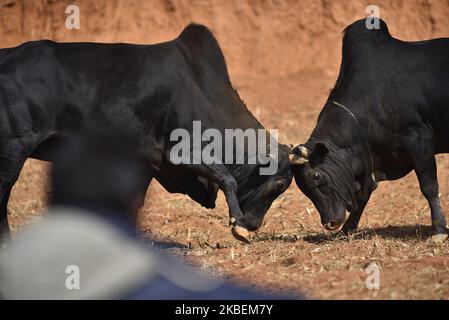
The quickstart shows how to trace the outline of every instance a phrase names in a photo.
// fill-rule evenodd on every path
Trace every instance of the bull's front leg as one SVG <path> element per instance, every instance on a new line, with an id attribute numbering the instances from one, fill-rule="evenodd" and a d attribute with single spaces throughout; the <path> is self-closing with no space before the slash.
<path id="1" fill-rule="evenodd" d="M 220 189 L 223 190 L 228 205 L 230 218 L 229 224 L 233 226 L 232 231 L 233 236 L 238 240 L 249 243 L 249 236 L 248 232 L 245 227 L 242 227 L 240 221 L 244 220 L 243 219 L 243 214 L 240 208 L 237 196 L 237 184 L 234 178 L 232 177 L 227 177 L 228 181 L 223 184 L 223 189 L 220 185 Z"/>
<path id="2" fill-rule="evenodd" d="M 349 217 L 347 219 L 342 228 L 342 232 L 346 235 L 349 235 L 357 230 L 360 219 L 368 201 L 369 200 L 363 200 L 359 205 L 357 209 L 350 213 Z"/>
<path id="3" fill-rule="evenodd" d="M 406 147 L 410 154 L 419 183 L 421 191 L 427 200 L 429 204 L 431 212 L 432 230 L 432 240 L 435 242 L 442 242 L 446 240 L 448 236 L 448 231 L 446 227 L 446 221 L 440 204 L 439 195 L 439 189 L 437 177 L 437 168 L 434 154 L 433 141 L 431 134 L 427 129 L 423 129 L 415 133 L 404 139 Z"/>
<path id="4" fill-rule="evenodd" d="M 232 232 L 233 236 L 237 239 L 244 242 L 249 242 L 247 229 L 242 226 L 243 216 L 239 203 L 237 195 L 237 190 L 238 186 L 235 179 L 224 165 L 220 164 L 212 164 L 210 165 L 202 164 L 200 165 L 186 165 L 189 170 L 197 175 L 216 183 L 219 187 L 219 189 L 223 191 L 228 207 L 230 219 L 230 225 L 233 225 Z"/>

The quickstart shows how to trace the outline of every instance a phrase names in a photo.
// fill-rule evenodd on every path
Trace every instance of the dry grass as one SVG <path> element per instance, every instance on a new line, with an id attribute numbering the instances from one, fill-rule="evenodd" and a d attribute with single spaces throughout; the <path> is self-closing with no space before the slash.
<path id="1" fill-rule="evenodd" d="M 159 194 L 154 200 L 150 198 L 142 216 L 142 228 L 145 235 L 152 235 L 156 240 L 173 244 L 168 250 L 186 257 L 186 261 L 206 269 L 213 269 L 216 273 L 237 283 L 249 283 L 269 288 L 275 292 L 302 291 L 314 297 L 337 299 L 368 299 L 372 298 L 383 299 L 397 298 L 402 299 L 449 299 L 449 243 L 435 245 L 427 240 L 430 230 L 428 226 L 429 219 L 425 203 L 417 190 L 413 190 L 416 200 L 411 202 L 408 196 L 399 197 L 407 191 L 409 185 L 416 185 L 415 177 L 411 176 L 401 181 L 383 185 L 376 193 L 361 222 L 361 231 L 349 237 L 324 232 L 319 224 L 317 214 L 310 203 L 293 185 L 284 196 L 275 202 L 266 219 L 263 230 L 253 236 L 251 245 L 240 244 L 232 238 L 227 227 L 226 208 L 223 196 L 219 198 L 217 209 L 210 211 L 201 208 L 183 196 L 166 194 L 158 185 L 152 187 L 152 194 Z M 373 261 L 381 267 L 381 290 L 368 290 L 365 286 L 365 268 Z"/>

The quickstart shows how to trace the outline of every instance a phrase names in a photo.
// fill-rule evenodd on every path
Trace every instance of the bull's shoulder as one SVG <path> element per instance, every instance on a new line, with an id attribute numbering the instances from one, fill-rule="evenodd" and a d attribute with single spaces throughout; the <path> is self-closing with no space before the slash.
<path id="1" fill-rule="evenodd" d="M 225 60 L 223 53 L 219 45 L 217 40 L 211 31 L 205 26 L 191 23 L 185 28 L 176 40 L 181 43 L 183 47 L 187 52 L 191 63 L 200 68 L 211 67 L 217 73 L 229 81 L 229 78 Z"/>
<path id="2" fill-rule="evenodd" d="M 344 34 L 344 39 L 349 41 L 354 40 L 363 40 L 361 39 L 369 40 L 373 40 L 391 37 L 388 27 L 385 21 L 379 18 L 377 23 L 373 23 L 371 20 L 363 19 L 358 20 L 351 24 L 346 27 L 343 32 Z"/>
<path id="3" fill-rule="evenodd" d="M 438 57 L 446 57 L 449 50 L 449 38 L 443 38 L 409 42 L 394 38 L 390 33 L 387 24 L 383 20 L 379 18 L 378 25 L 374 25 L 366 19 L 359 20 L 351 24 L 344 29 L 343 42 L 343 60 L 353 62 L 364 57 L 373 60 L 373 53 L 381 59 L 386 57 L 386 50 L 388 50 L 390 57 L 392 52 L 405 52 L 410 55 L 416 52 L 419 56 L 417 59 L 424 61 L 425 57 L 431 55 Z M 427 52 L 425 56 L 419 55 L 423 52 Z"/>
<path id="4" fill-rule="evenodd" d="M 362 19 L 356 21 L 345 28 L 343 32 L 343 58 L 354 58 L 357 56 L 364 55 L 364 50 L 372 50 L 374 45 L 378 49 L 380 44 L 385 44 L 393 39 L 389 31 L 386 22 L 379 18 L 378 25 L 371 25 L 367 19 Z"/>

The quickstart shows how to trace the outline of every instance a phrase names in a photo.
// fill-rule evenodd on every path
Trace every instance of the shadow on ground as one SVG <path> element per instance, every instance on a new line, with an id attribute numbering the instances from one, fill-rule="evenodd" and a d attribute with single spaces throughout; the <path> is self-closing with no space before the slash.
<path id="1" fill-rule="evenodd" d="M 357 240 L 367 240 L 377 236 L 384 239 L 391 239 L 407 241 L 410 240 L 424 240 L 431 236 L 431 227 L 427 225 L 423 225 L 417 224 L 419 225 L 392 226 L 363 229 L 349 236 L 347 236 L 340 232 L 336 233 L 322 233 L 305 236 L 302 240 L 316 244 L 338 240 L 342 241 Z"/>

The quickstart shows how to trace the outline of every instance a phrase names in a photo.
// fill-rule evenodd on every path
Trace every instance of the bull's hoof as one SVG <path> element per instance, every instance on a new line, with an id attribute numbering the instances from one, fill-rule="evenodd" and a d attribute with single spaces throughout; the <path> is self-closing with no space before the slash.
<path id="1" fill-rule="evenodd" d="M 356 229 L 348 229 L 342 228 L 344 229 L 341 229 L 340 233 L 344 235 L 345 236 L 349 236 L 355 233 L 356 231 Z"/>
<path id="2" fill-rule="evenodd" d="M 449 235 L 445 233 L 439 233 L 441 234 L 436 234 L 431 236 L 431 241 L 436 244 L 440 244 L 447 240 L 447 239 Z"/>
<path id="3" fill-rule="evenodd" d="M 246 243 L 250 243 L 248 230 L 242 227 L 238 226 L 233 226 L 231 232 L 232 230 L 232 235 L 238 240 Z"/>

